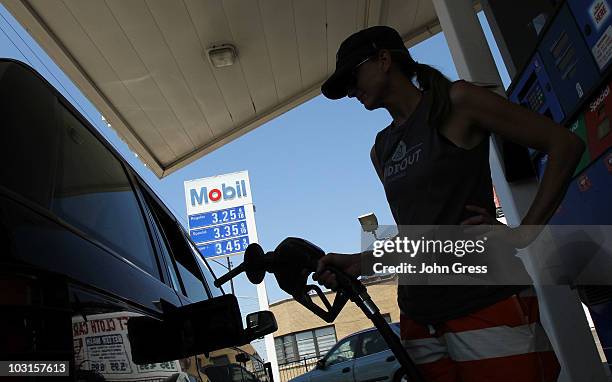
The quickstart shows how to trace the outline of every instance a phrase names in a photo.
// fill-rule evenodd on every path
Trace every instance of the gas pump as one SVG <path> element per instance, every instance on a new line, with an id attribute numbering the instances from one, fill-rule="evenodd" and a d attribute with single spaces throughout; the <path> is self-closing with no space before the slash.
<path id="1" fill-rule="evenodd" d="M 568 0 L 557 5 L 555 15 L 549 19 L 543 29 L 529 63 L 515 78 L 508 91 L 508 98 L 567 127 L 585 142 L 587 149 L 582 157 L 563 201 L 550 222 L 551 225 L 612 225 L 612 138 L 612 129 L 610 123 L 612 112 L 612 97 L 609 92 L 612 84 L 612 12 L 608 0 Z M 584 304 L 588 307 L 607 359 L 608 365 L 612 367 L 612 286 L 579 286 L 578 290 Z M 540 178 L 547 164 L 547 156 L 530 148 L 529 153 L 536 175 Z"/>

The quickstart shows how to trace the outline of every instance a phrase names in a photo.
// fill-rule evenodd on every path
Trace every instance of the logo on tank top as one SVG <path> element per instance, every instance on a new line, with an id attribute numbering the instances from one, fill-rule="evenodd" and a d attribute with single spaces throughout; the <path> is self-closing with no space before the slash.
<path id="1" fill-rule="evenodd" d="M 391 159 L 385 167 L 384 172 L 384 178 L 399 178 L 405 176 L 407 168 L 413 165 L 419 161 L 421 157 L 422 147 L 422 142 L 409 148 L 406 145 L 403 141 L 400 141 Z"/>
<path id="2" fill-rule="evenodd" d="M 400 141 L 392 157 L 392 161 L 396 162 L 400 161 L 405 158 L 407 152 L 407 148 L 405 143 L 402 141 Z"/>

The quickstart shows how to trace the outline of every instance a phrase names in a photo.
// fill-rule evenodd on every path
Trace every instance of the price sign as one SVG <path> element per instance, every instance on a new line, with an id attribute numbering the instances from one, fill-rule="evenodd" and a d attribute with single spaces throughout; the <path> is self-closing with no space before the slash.
<path id="1" fill-rule="evenodd" d="M 205 257 L 212 257 L 233 254 L 244 252 L 249 244 L 249 239 L 247 235 L 243 237 L 235 238 L 214 242 L 203 244 L 197 246 L 201 254 Z"/>
<path id="2" fill-rule="evenodd" d="M 248 230 L 246 220 L 234 223 L 226 224 L 199 229 L 191 231 L 191 238 L 196 244 L 225 239 L 233 237 L 243 236 L 248 234 Z"/>
<path id="3" fill-rule="evenodd" d="M 189 216 L 189 226 L 191 230 L 199 228 L 206 227 L 213 225 L 220 224 L 242 220 L 246 219 L 244 206 L 231 208 L 199 214 Z"/>
<path id="4" fill-rule="evenodd" d="M 238 254 L 244 252 L 249 243 L 257 242 L 257 238 L 248 171 L 234 173 L 193 180 L 185 182 L 185 192 L 190 236 L 200 251 L 203 257 L 214 257 Z"/>

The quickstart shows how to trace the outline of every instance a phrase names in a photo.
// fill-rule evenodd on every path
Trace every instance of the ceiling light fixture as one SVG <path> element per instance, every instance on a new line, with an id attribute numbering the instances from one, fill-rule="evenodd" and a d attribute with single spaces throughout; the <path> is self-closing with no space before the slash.
<path id="1" fill-rule="evenodd" d="M 233 65 L 237 56 L 237 51 L 234 45 L 228 44 L 223 44 L 219 45 L 214 45 L 206 50 L 208 58 L 213 66 L 217 68 L 225 67 Z"/>

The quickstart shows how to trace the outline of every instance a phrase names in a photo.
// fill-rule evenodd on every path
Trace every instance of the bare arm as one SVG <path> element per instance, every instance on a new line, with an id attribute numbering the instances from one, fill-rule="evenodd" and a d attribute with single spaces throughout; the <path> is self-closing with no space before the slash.
<path id="1" fill-rule="evenodd" d="M 492 92 L 465 82 L 461 82 L 453 86 L 451 92 L 451 98 L 454 110 L 461 114 L 462 118 L 467 118 L 470 126 L 481 131 L 486 131 L 497 134 L 506 139 L 547 153 L 549 157 L 548 163 L 535 198 L 527 213 L 521 223 L 525 225 L 542 225 L 547 223 L 561 202 L 574 171 L 584 150 L 584 143 L 567 129 L 547 118 L 510 102 Z"/>

